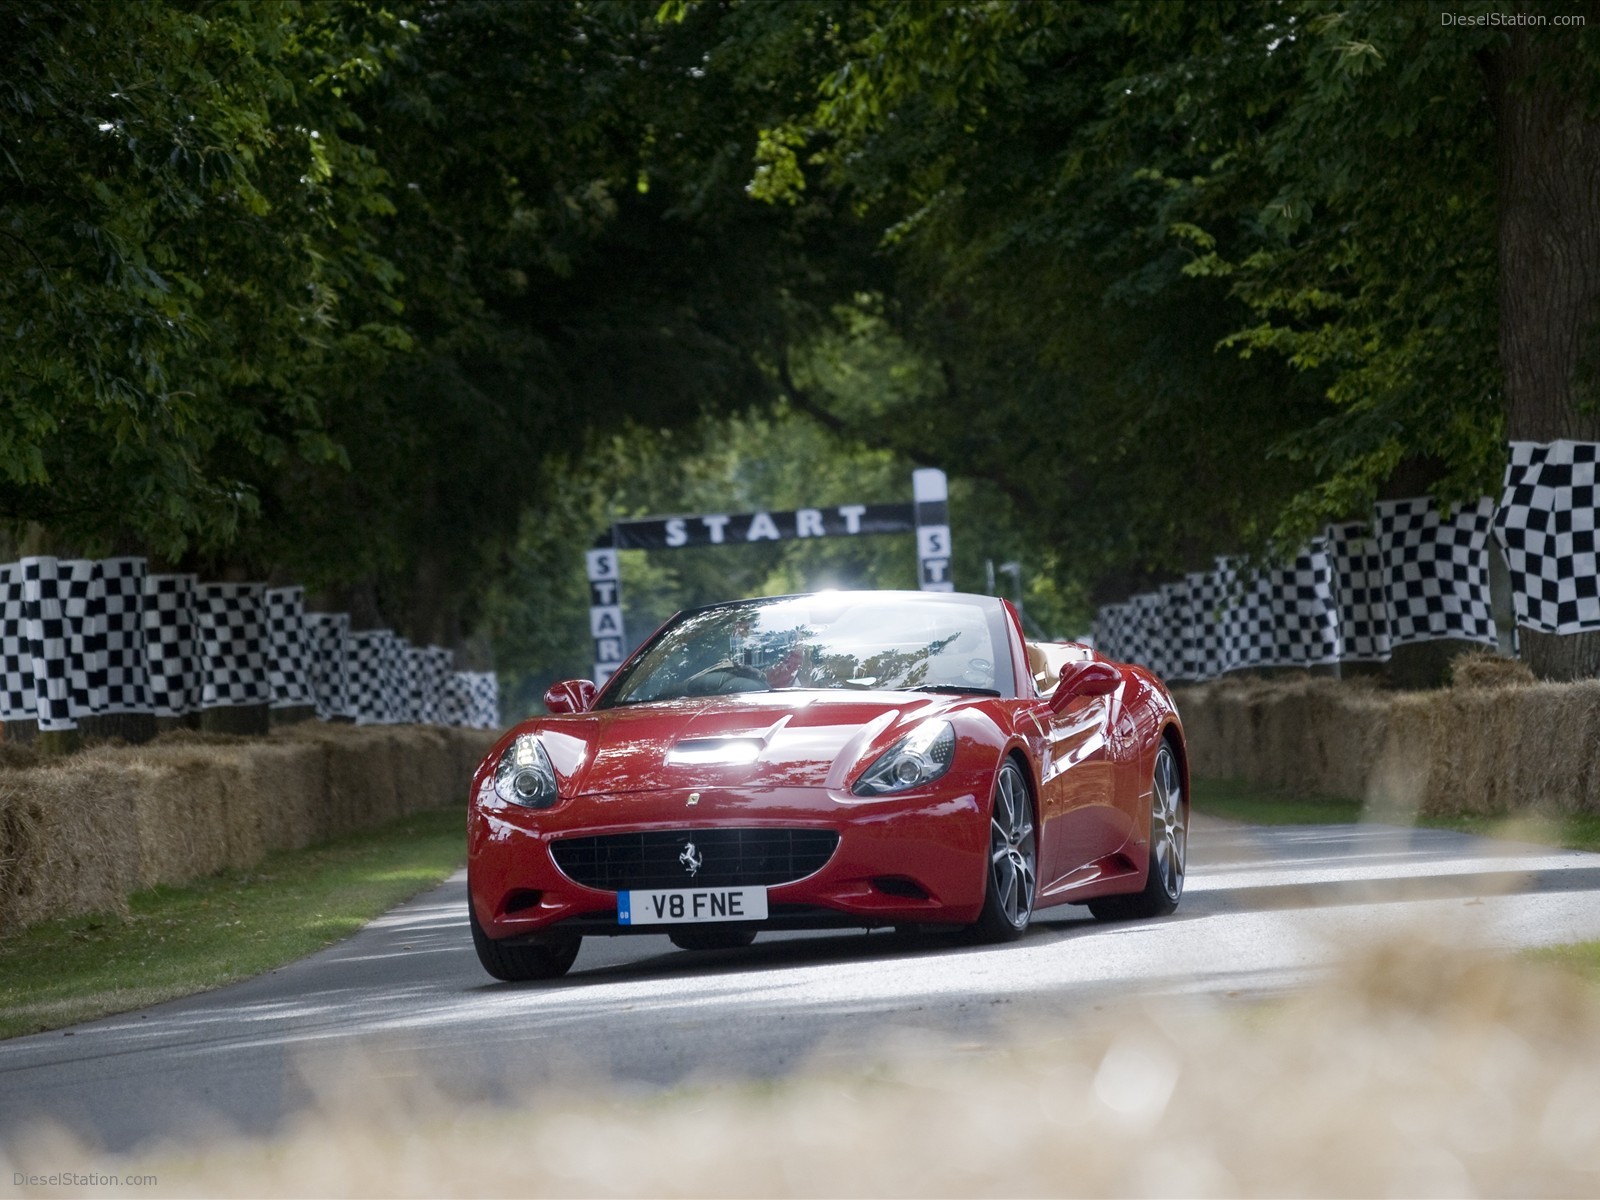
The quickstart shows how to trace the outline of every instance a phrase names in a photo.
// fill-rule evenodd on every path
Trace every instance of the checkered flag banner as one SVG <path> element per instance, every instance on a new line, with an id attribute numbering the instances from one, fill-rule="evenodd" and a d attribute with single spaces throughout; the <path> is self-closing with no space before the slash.
<path id="1" fill-rule="evenodd" d="M 198 637 L 197 584 L 194 574 L 178 575 L 147 575 L 144 582 L 142 623 L 145 641 L 145 655 L 152 712 L 161 717 L 181 716 L 197 710 L 200 694 L 200 661 Z"/>
<path id="2" fill-rule="evenodd" d="M 266 589 L 263 598 L 266 624 L 268 676 L 272 708 L 311 707 L 315 702 L 312 678 L 312 651 L 311 638 L 304 608 L 304 588 L 296 586 Z"/>
<path id="3" fill-rule="evenodd" d="M 1156 592 L 1134 594 L 1127 602 L 1129 613 L 1125 630 L 1124 661 L 1152 669 L 1152 664 L 1163 649 L 1161 598 Z"/>
<path id="4" fill-rule="evenodd" d="M 70 712 L 74 721 L 103 713 L 107 704 L 104 587 L 97 562 L 90 560 L 57 560 L 57 573 L 67 644 L 69 679 Z"/>
<path id="5" fill-rule="evenodd" d="M 1343 523 L 1328 526 L 1325 536 L 1332 563 L 1336 604 L 1340 622 L 1341 660 L 1349 662 L 1384 662 L 1390 658 L 1390 639 L 1387 591 L 1383 561 L 1377 544 L 1365 523 Z"/>
<path id="6" fill-rule="evenodd" d="M 1336 664 L 1340 658 L 1340 622 L 1332 584 L 1333 570 L 1326 538 L 1315 538 L 1290 562 L 1271 569 L 1267 574 L 1275 633 L 1275 660 L 1278 665 L 1304 667 Z"/>
<path id="7" fill-rule="evenodd" d="M 387 723 L 414 724 L 416 719 L 411 707 L 411 642 L 403 637 L 394 634 L 385 647 L 384 670 L 384 699 L 388 715 Z"/>
<path id="8" fill-rule="evenodd" d="M 454 677 L 458 682 L 456 686 L 464 698 L 464 723 L 467 727 L 481 729 L 497 729 L 501 727 L 497 676 L 495 672 L 457 672 Z"/>
<path id="9" fill-rule="evenodd" d="M 1097 611 L 1092 628 L 1092 634 L 1096 650 L 1107 657 L 1119 660 L 1125 659 L 1126 629 L 1129 613 L 1128 606 L 1124 603 L 1102 605 Z"/>
<path id="10" fill-rule="evenodd" d="M 1195 572 L 1185 576 L 1188 598 L 1187 610 L 1190 622 L 1185 649 L 1186 664 L 1192 679 L 1203 680 L 1215 677 L 1224 669 L 1223 621 L 1226 601 L 1226 580 L 1223 574 L 1225 560 L 1219 560 L 1219 567 L 1211 572 Z"/>
<path id="11" fill-rule="evenodd" d="M 70 636 L 65 614 L 64 593 L 67 589 L 61 577 L 58 560 L 51 556 L 22 559 L 24 627 L 31 659 L 36 720 L 41 731 L 49 732 L 76 729 L 72 714 L 72 677 Z"/>
<path id="12" fill-rule="evenodd" d="M 306 613 L 306 618 L 311 657 L 310 676 L 317 716 L 324 721 L 355 716 L 350 696 L 349 667 L 349 615 L 345 613 Z"/>
<path id="13" fill-rule="evenodd" d="M 0 564 L 0 721 L 35 721 L 33 663 L 25 614 L 25 591 L 21 563 Z"/>
<path id="14" fill-rule="evenodd" d="M 1170 680 L 1191 678 L 1187 670 L 1184 651 L 1185 641 L 1189 639 L 1190 618 L 1188 612 L 1189 597 L 1186 587 L 1179 583 L 1168 583 L 1158 587 L 1155 629 L 1152 637 L 1153 661 L 1152 669 L 1159 678 Z"/>
<path id="15" fill-rule="evenodd" d="M 1231 560 L 1219 560 L 1218 582 L 1222 597 L 1222 657 L 1218 665 L 1222 671 L 1278 665 L 1278 650 L 1271 580 L 1267 574 Z"/>
<path id="16" fill-rule="evenodd" d="M 1391 644 L 1395 646 L 1448 638 L 1498 644 L 1489 598 L 1487 543 L 1493 516 L 1493 502 L 1487 498 L 1460 508 L 1446 521 L 1429 497 L 1395 501 L 1380 501 L 1376 507 L 1375 535 L 1381 557 L 1388 602 Z"/>
<path id="17" fill-rule="evenodd" d="M 425 724 L 443 724 L 443 696 L 445 679 L 453 668 L 453 651 L 436 646 L 412 647 L 410 654 L 410 698 L 409 707 L 415 721 Z"/>
<path id="18" fill-rule="evenodd" d="M 362 725 L 391 723 L 389 695 L 388 666 L 394 635 L 392 631 L 384 629 L 353 632 L 348 635 L 348 689 L 349 711 L 356 723 Z"/>
<path id="19" fill-rule="evenodd" d="M 0 722 L 35 721 L 44 732 L 74 729 L 82 718 L 103 714 L 148 713 L 172 719 L 204 708 L 265 704 L 276 708 L 314 706 L 320 719 L 351 718 L 362 724 L 413 722 L 499 728 L 498 682 L 494 672 L 455 672 L 452 651 L 437 646 L 415 647 L 387 629 L 350 634 L 348 614 L 305 613 L 302 587 L 265 589 L 262 584 L 198 583 L 194 575 L 150 575 L 142 557 L 71 561 L 42 555 L 0 566 Z"/>
<path id="20" fill-rule="evenodd" d="M 104 626 L 105 696 L 103 710 L 107 714 L 151 713 L 152 705 L 148 675 L 146 641 L 143 617 L 147 567 L 146 559 L 138 557 L 119 557 L 98 561 L 97 567 Z"/>
<path id="21" fill-rule="evenodd" d="M 1565 635 L 1600 630 L 1600 557 L 1597 553 L 1597 529 L 1600 525 L 1600 494 L 1597 490 L 1597 463 L 1600 459 L 1600 443 L 1562 440 L 1549 443 L 1512 442 L 1499 507 L 1494 516 L 1494 533 L 1503 551 L 1511 578 L 1513 607 L 1517 624 L 1547 633 Z"/>
<path id="22" fill-rule="evenodd" d="M 200 708 L 208 708 L 268 704 L 273 700 L 267 665 L 267 646 L 262 583 L 207 583 L 196 588 L 196 610 L 200 655 Z"/>

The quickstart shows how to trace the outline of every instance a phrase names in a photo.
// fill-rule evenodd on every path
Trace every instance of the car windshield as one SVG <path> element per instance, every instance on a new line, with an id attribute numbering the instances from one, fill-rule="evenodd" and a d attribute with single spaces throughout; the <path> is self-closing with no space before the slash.
<path id="1" fill-rule="evenodd" d="M 1016 694 L 1004 612 L 999 600 L 982 596 L 863 593 L 831 593 L 748 601 L 686 612 L 661 631 L 603 693 L 598 708 L 700 696 L 795 689 L 908 689 L 1011 696 Z"/>

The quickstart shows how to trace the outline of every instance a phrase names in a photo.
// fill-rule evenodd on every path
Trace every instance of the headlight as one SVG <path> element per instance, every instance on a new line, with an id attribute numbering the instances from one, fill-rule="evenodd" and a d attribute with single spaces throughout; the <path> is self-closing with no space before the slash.
<path id="1" fill-rule="evenodd" d="M 494 790 L 503 801 L 531 808 L 549 808 L 558 798 L 556 778 L 546 751 L 535 735 L 521 734 L 503 753 L 495 771 Z"/>
<path id="2" fill-rule="evenodd" d="M 869 796 L 893 793 L 924 785 L 938 778 L 948 770 L 954 756 L 955 738 L 951 725 L 946 721 L 935 720 L 926 722 L 904 737 L 872 763 L 852 788 L 854 794 Z"/>

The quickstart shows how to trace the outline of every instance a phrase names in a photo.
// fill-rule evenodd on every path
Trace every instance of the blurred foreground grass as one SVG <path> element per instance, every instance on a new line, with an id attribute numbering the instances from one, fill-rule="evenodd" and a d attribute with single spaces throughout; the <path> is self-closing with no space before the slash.
<path id="1" fill-rule="evenodd" d="M 210 989 L 273 969 L 346 937 L 394 905 L 439 883 L 465 860 L 464 810 L 453 808 L 415 813 L 378 829 L 301 850 L 276 852 L 248 872 L 230 871 L 180 887 L 158 887 L 131 896 L 128 915 L 100 914 L 42 923 L 0 940 L 0 1038 L 42 1031 Z"/>
<path id="2" fill-rule="evenodd" d="M 1339 797 L 1297 794 L 1240 780 L 1192 780 L 1192 805 L 1197 813 L 1261 825 L 1355 823 L 1364 819 L 1363 803 Z M 1600 814 L 1568 814 L 1557 817 L 1518 816 L 1513 818 L 1478 816 L 1450 817 L 1421 816 L 1415 823 L 1422 827 L 1448 829 L 1479 836 L 1593 852 L 1600 851 Z M 1594 983 L 1600 983 L 1600 940 L 1530 952 L 1530 957 L 1565 967 Z"/>
<path id="3" fill-rule="evenodd" d="M 39 1132 L 0 1146 L 0 1177 L 12 1178 L 52 1167 L 154 1177 L 138 1194 L 172 1196 L 1393 1196 L 1590 1196 L 1600 1192 L 1600 993 L 1541 963 L 1493 958 L 1464 949 L 1471 917 L 1451 927 L 1352 951 L 1342 968 L 1307 991 L 1265 1004 L 1197 995 L 1129 996 L 1114 1004 L 1064 1003 L 950 1041 L 917 1031 L 909 1013 L 904 1034 L 844 1060 L 835 1055 L 778 1082 L 696 1080 L 669 1090 L 612 1087 L 591 1075 L 509 1096 L 458 1095 L 382 1053 L 331 1058 L 309 1078 L 317 1100 L 268 1139 L 208 1135 L 122 1157 L 101 1156 L 64 1133 Z"/>

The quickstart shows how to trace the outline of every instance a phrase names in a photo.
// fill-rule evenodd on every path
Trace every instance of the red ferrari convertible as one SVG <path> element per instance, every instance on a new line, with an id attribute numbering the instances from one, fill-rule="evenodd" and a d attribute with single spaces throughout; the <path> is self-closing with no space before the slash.
<path id="1" fill-rule="evenodd" d="M 963 925 L 985 940 L 1010 940 L 1025 932 L 1037 907 L 1083 903 L 1101 919 L 1171 913 L 1184 887 L 1189 775 L 1181 723 L 1165 685 L 1143 668 L 1112 662 L 1077 644 L 1028 642 L 1012 605 L 992 597 L 943 593 L 825 592 L 722 604 L 680 613 L 652 635 L 599 691 L 588 680 L 557 683 L 545 697 L 551 714 L 511 728 L 485 759 L 472 782 L 469 824 L 470 923 L 479 958 L 490 975 L 506 980 L 554 978 L 568 971 L 583 936 L 662 932 L 688 950 L 747 946 L 761 929 Z"/>

